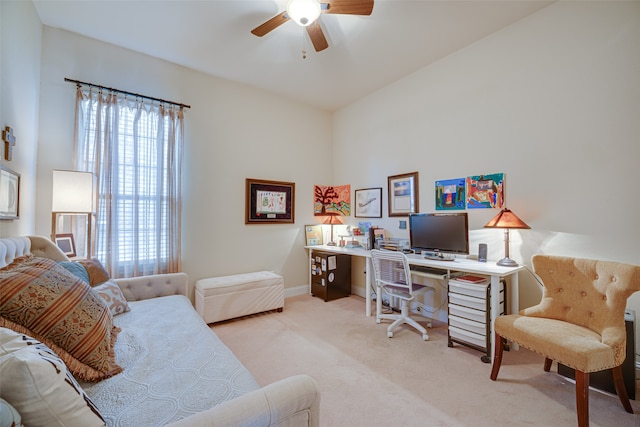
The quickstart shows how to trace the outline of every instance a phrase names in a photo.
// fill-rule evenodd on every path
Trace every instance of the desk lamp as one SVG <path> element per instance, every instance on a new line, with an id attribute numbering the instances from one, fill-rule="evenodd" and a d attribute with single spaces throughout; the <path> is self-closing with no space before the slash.
<path id="1" fill-rule="evenodd" d="M 500 266 L 513 267 L 518 266 L 518 263 L 509 257 L 509 229 L 530 229 L 530 227 L 519 218 L 510 210 L 505 208 L 484 226 L 486 228 L 505 228 L 505 257 L 495 263 Z"/>
<path id="2" fill-rule="evenodd" d="M 329 215 L 331 216 L 327 216 L 323 222 L 325 224 L 330 224 L 331 230 L 331 236 L 330 240 L 327 244 L 327 246 L 336 246 L 336 244 L 333 240 L 333 225 L 336 224 L 341 224 L 343 223 L 339 216 L 337 215 Z"/>

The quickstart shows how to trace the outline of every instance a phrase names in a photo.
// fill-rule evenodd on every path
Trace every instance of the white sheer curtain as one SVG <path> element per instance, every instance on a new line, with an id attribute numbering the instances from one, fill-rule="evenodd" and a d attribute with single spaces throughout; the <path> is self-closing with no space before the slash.
<path id="1" fill-rule="evenodd" d="M 76 94 L 75 165 L 76 169 L 96 173 L 98 184 L 98 206 L 96 218 L 96 255 L 114 277 L 127 277 L 180 271 L 181 211 L 181 156 L 183 140 L 183 113 L 182 108 L 97 89 L 78 86 Z"/>

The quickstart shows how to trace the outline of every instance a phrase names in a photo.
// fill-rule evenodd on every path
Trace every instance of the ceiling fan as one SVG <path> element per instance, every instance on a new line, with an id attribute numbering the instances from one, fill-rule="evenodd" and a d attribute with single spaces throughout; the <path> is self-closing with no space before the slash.
<path id="1" fill-rule="evenodd" d="M 318 19 L 321 13 L 332 14 L 342 14 L 361 15 L 366 16 L 371 15 L 373 8 L 374 0 L 326 0 L 322 3 L 317 0 L 291 0 L 287 6 L 287 10 L 275 16 L 252 30 L 251 33 L 257 36 L 261 37 L 267 34 L 284 23 L 292 19 L 299 25 L 306 27 L 307 32 L 316 51 L 320 52 L 328 47 L 328 43 L 320 26 Z"/>

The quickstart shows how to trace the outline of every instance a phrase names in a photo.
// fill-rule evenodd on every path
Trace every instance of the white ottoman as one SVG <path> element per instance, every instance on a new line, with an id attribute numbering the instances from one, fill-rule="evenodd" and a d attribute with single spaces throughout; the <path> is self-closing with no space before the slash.
<path id="1" fill-rule="evenodd" d="M 283 277 L 268 271 L 257 272 L 219 277 L 209 278 L 198 280 L 195 285 L 195 302 L 196 310 L 206 323 L 211 323 L 276 309 L 281 312 L 284 307 L 284 282 Z"/>

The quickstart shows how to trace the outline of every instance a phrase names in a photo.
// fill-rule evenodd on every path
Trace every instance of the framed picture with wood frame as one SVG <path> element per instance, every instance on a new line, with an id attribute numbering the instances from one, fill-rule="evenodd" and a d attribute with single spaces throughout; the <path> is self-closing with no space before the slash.
<path id="1" fill-rule="evenodd" d="M 418 172 L 396 175 L 388 177 L 388 199 L 389 217 L 400 216 L 407 216 L 410 214 L 419 212 L 418 183 Z"/>
<path id="2" fill-rule="evenodd" d="M 295 220 L 295 183 L 291 182 L 272 181 L 246 178 L 245 224 L 293 223 Z"/>
<path id="3" fill-rule="evenodd" d="M 56 245 L 61 249 L 63 253 L 69 257 L 76 257 L 76 249 L 73 234 L 56 234 L 55 239 Z"/>
<path id="4" fill-rule="evenodd" d="M 10 220 L 19 218 L 20 182 L 20 175 L 10 169 L 0 165 L 0 219 L 5 219 Z"/>

